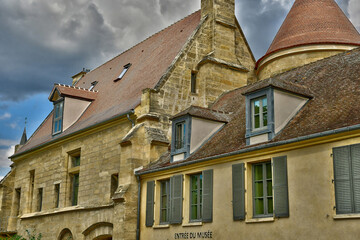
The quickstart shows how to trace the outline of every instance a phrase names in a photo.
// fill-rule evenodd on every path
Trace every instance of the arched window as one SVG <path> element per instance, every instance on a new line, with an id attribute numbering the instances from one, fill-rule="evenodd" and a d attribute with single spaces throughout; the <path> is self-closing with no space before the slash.
<path id="1" fill-rule="evenodd" d="M 64 229 L 63 229 L 59 235 L 59 236 L 58 240 L 73 240 L 73 236 L 71 232 L 68 228 Z"/>

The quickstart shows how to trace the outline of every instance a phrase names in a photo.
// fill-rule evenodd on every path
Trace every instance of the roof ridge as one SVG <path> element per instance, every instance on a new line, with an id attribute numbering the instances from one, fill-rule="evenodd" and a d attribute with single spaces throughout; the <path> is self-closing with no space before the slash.
<path id="1" fill-rule="evenodd" d="M 198 108 L 211 111 L 217 113 L 229 115 L 233 114 L 231 113 L 233 112 L 228 112 L 216 110 L 211 108 L 209 108 L 198 106 L 193 106 L 193 105 L 189 108 Z"/>
<path id="2" fill-rule="evenodd" d="M 70 88 L 76 89 L 78 90 L 82 90 L 84 91 L 97 93 L 98 91 L 86 89 L 85 88 L 77 87 L 70 85 L 63 84 L 59 83 L 55 83 L 54 85 L 59 86 Z"/>
<path id="3" fill-rule="evenodd" d="M 157 32 L 154 33 L 143 40 L 141 41 L 129 48 L 120 53 L 109 60 L 102 64 L 92 70 L 91 71 L 91 72 L 114 60 L 115 59 L 120 56 L 134 48 L 147 40 L 162 32 L 174 25 L 193 15 L 199 12 L 200 10 L 200 9 L 186 16 L 162 29 Z"/>

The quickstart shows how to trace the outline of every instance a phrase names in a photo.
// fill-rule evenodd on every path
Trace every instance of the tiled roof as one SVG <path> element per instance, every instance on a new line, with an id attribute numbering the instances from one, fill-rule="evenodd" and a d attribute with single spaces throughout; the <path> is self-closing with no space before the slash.
<path id="1" fill-rule="evenodd" d="M 360 124 L 360 48 L 315 62 L 279 75 L 274 77 L 271 81 L 279 81 L 283 83 L 300 85 L 311 90 L 313 97 L 297 114 L 282 131 L 277 134 L 271 141 L 256 145 L 259 146 L 307 136 L 332 130 L 344 128 Z M 244 94 L 255 85 L 250 85 L 229 92 L 220 97 L 211 109 L 216 111 L 233 112 L 230 121 L 216 134 L 205 144 L 187 159 L 183 161 L 171 163 L 169 154 L 164 154 L 160 160 L 139 171 L 140 174 L 149 171 L 154 171 L 169 167 L 175 167 L 180 164 L 189 164 L 194 161 L 229 153 L 249 149 L 255 146 L 255 145 L 247 146 L 245 136 L 246 130 L 245 117 L 246 113 L 245 108 L 245 98 Z M 269 81 L 268 79 L 256 83 L 260 85 Z"/>
<path id="2" fill-rule="evenodd" d="M 93 90 L 98 91 L 96 99 L 87 109 L 77 122 L 62 133 L 52 137 L 52 112 L 48 116 L 25 145 L 15 155 L 21 154 L 38 146 L 87 128 L 113 118 L 129 111 L 139 105 L 141 98 L 142 90 L 146 88 L 154 88 L 159 81 L 196 28 L 200 22 L 201 13 L 198 11 L 194 13 L 150 37 L 85 75 L 81 80 L 77 82 L 76 87 L 89 89 L 92 82 L 98 81 Z M 130 62 L 132 65 L 120 81 L 114 82 L 118 77 L 122 71 L 124 66 Z M 64 87 L 61 91 L 68 93 L 72 89 Z"/>
<path id="3" fill-rule="evenodd" d="M 196 106 L 192 106 L 187 109 L 177 114 L 173 117 L 170 119 L 174 119 L 181 116 L 188 115 L 205 119 L 222 122 L 228 122 L 228 121 L 230 117 L 231 113 L 219 111 L 214 110 Z"/>
<path id="4" fill-rule="evenodd" d="M 97 95 L 98 91 L 90 90 L 83 88 L 72 86 L 60 84 L 55 84 L 51 94 L 50 93 L 50 97 L 54 91 L 57 90 L 58 90 L 61 95 L 66 96 L 74 97 L 79 98 L 90 100 L 95 100 L 95 99 Z"/>
<path id="5" fill-rule="evenodd" d="M 272 53 L 291 47 L 312 44 L 327 44 L 331 43 L 340 44 L 360 45 L 360 36 L 358 32 L 339 7 L 334 0 L 296 0 L 273 41 L 267 52 L 263 58 Z"/>

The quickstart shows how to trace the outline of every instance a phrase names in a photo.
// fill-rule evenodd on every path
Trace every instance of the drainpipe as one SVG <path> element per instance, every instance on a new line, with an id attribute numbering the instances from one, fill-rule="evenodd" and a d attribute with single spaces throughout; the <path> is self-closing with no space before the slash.
<path id="1" fill-rule="evenodd" d="M 138 182 L 138 202 L 137 219 L 137 223 L 136 236 L 136 240 L 140 240 L 140 209 L 141 203 L 140 205 L 141 199 L 141 185 L 140 176 L 136 175 Z"/>
<path id="2" fill-rule="evenodd" d="M 132 123 L 132 127 L 136 126 L 135 125 L 135 122 L 130 118 L 130 114 L 134 114 L 134 109 L 131 109 L 131 112 L 127 114 L 127 116 L 128 120 Z"/>

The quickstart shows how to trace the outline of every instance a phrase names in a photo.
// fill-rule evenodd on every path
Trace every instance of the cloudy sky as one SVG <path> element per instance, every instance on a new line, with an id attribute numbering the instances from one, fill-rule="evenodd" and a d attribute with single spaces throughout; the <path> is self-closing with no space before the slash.
<path id="1" fill-rule="evenodd" d="M 10 163 L 7 157 L 13 153 L 13 146 L 19 142 L 24 126 L 24 118 L 28 117 L 27 131 L 29 137 L 53 108 L 47 98 L 54 83 L 71 84 L 71 76 L 79 72 L 83 67 L 92 69 L 122 52 L 140 41 L 200 8 L 200 0 L 50 0 L 0 0 L 0 147 L 0 179 L 8 172 Z M 290 8 L 294 0 L 236 0 L 236 15 L 252 49 L 256 59 L 260 58 L 266 51 Z M 360 30 L 360 0 L 336 0 L 340 6 L 356 27 Z"/>

